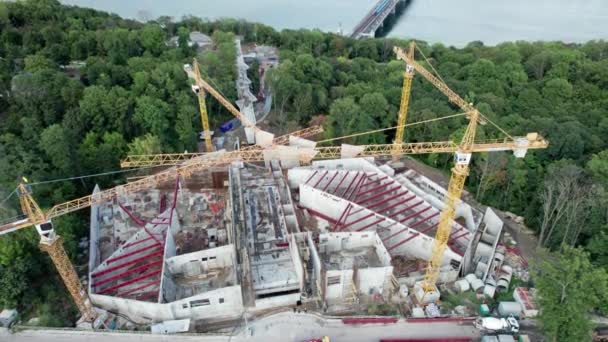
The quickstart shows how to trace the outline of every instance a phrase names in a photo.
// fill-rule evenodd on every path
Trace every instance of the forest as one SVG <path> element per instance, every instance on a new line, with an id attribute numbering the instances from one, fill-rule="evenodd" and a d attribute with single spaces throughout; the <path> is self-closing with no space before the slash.
<path id="1" fill-rule="evenodd" d="M 405 66 L 392 52 L 393 46 L 408 47 L 409 40 L 379 38 L 360 40 L 314 30 L 276 30 L 266 25 L 231 19 L 211 21 L 194 17 L 174 18 L 162 17 L 144 23 L 89 9 L 61 5 L 55 0 L 31 0 L 0 3 L 0 222 L 19 215 L 19 204 L 13 191 L 22 177 L 27 177 L 42 208 L 90 193 L 96 183 L 105 188 L 125 182 L 127 174 L 118 172 L 120 159 L 129 154 L 195 151 L 200 124 L 196 101 L 182 66 L 197 57 L 206 76 L 229 100 L 236 101 L 234 36 L 241 36 L 243 41 L 279 47 L 281 64 L 266 76 L 274 97 L 269 129 L 278 134 L 305 127 L 312 121 L 324 123 L 327 138 L 396 126 Z M 444 81 L 491 120 L 514 136 L 537 131 L 550 141 L 549 149 L 529 152 L 523 160 L 506 153 L 479 154 L 475 156 L 466 189 L 480 202 L 524 217 L 526 225 L 537 233 L 539 247 L 580 252 L 593 269 L 608 269 L 608 170 L 608 124 L 608 41 L 592 41 L 581 44 L 566 44 L 559 42 L 507 42 L 492 47 L 476 41 L 459 48 L 417 41 L 416 59 L 429 69 L 435 69 Z M 39 317 L 41 325 L 70 325 L 76 313 L 47 256 L 38 250 L 36 231 L 27 229 L 0 238 L 0 307 L 18 307 L 26 317 Z M 417 74 L 413 82 L 408 122 L 427 120 L 460 113 L 439 91 Z M 460 117 L 406 128 L 406 142 L 459 140 L 467 121 Z M 88 232 L 87 212 L 63 216 L 55 222 L 76 265 L 86 265 L 85 249 L 77 247 Z M 353 144 L 391 143 L 395 130 L 388 130 L 341 141 Z M 197 46 L 187 46 L 190 31 L 199 31 L 213 37 L 214 48 L 197 54 Z M 433 153 L 418 159 L 448 174 L 453 156 Z M 208 106 L 212 128 L 232 117 L 218 103 L 209 99 Z M 501 138 L 505 135 L 487 124 L 478 131 L 478 140 Z M 256 86 L 257 71 L 249 75 Z M 170 37 L 177 37 L 177 44 L 168 44 Z M 104 174 L 97 177 L 78 178 L 90 174 Z"/>

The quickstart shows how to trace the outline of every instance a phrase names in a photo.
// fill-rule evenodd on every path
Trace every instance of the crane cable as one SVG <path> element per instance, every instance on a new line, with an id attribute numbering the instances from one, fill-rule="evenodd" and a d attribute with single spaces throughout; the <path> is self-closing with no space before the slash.
<path id="1" fill-rule="evenodd" d="M 430 119 L 416 122 L 403 125 L 369 131 L 338 137 L 317 141 L 318 144 L 321 143 L 349 138 L 359 136 L 375 133 L 386 131 L 403 127 L 409 127 L 418 125 L 426 123 L 438 121 L 451 118 L 462 116 L 466 115 L 466 113 L 460 113 L 456 114 L 443 117 Z"/>
<path id="2" fill-rule="evenodd" d="M 155 165 L 153 166 L 148 166 L 132 169 L 120 170 L 112 171 L 101 173 L 78 176 L 69 177 L 58 179 L 28 183 L 27 184 L 32 186 L 35 185 L 47 184 L 52 183 L 71 180 L 82 179 L 87 178 L 98 177 L 108 175 L 123 173 L 140 170 L 154 168 L 162 165 Z"/>
<path id="3" fill-rule="evenodd" d="M 418 51 L 422 56 L 424 59 L 434 72 L 437 77 L 445 84 L 447 85 L 447 83 L 446 83 L 438 72 L 422 51 L 417 44 L 415 46 Z"/>
<path id="4" fill-rule="evenodd" d="M 17 192 L 17 188 L 15 188 L 7 197 L 0 202 L 0 207 L 1 209 L 4 204 L 5 203 Z"/>
<path id="5" fill-rule="evenodd" d="M 437 77 L 445 84 L 447 85 L 447 83 L 446 83 L 438 72 L 430 62 L 419 47 L 416 44 L 416 49 L 417 49 L 424 59 L 434 72 Z M 497 124 L 492 121 L 485 115 L 481 113 L 478 114 L 502 133 L 506 135 L 509 138 L 513 139 L 513 137 L 503 129 L 497 125 Z"/>

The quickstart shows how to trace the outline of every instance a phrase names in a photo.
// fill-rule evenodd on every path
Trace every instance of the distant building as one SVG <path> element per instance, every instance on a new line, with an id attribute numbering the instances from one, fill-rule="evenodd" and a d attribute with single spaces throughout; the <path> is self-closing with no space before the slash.
<path id="1" fill-rule="evenodd" d="M 213 42 L 212 38 L 198 31 L 193 31 L 189 33 L 188 46 L 191 47 L 196 44 L 200 50 L 204 50 L 213 47 Z M 172 46 L 179 46 L 179 37 L 174 35 L 167 43 L 167 45 Z"/>

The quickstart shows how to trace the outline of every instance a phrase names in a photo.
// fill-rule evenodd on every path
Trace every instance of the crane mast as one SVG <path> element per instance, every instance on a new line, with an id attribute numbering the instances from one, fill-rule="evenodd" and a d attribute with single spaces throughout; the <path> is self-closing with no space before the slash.
<path id="1" fill-rule="evenodd" d="M 432 246 L 431 255 L 422 285 L 424 293 L 423 297 L 430 293 L 437 291 L 436 284 L 439 275 L 444 253 L 447 248 L 451 232 L 453 222 L 456 215 L 456 209 L 461 197 L 467 177 L 469 174 L 469 165 L 473 150 L 473 142 L 476 132 L 479 112 L 475 111 L 470 113 L 469 119 L 469 123 L 458 149 L 455 153 L 455 164 L 453 167 L 444 203 L 444 208 L 440 215 L 437 231 Z"/>
<path id="2" fill-rule="evenodd" d="M 398 116 L 398 120 L 396 133 L 394 143 L 393 161 L 397 161 L 402 153 L 400 148 L 403 141 L 408 108 L 409 108 L 409 102 L 411 91 L 412 80 L 414 75 L 414 68 L 408 64 L 404 73 L 404 77 L 399 111 Z M 415 43 L 413 40 L 410 44 L 408 56 L 413 60 L 414 56 Z"/>
<path id="3" fill-rule="evenodd" d="M 18 194 L 22 210 L 27 216 L 30 222 L 36 226 L 36 229 L 40 236 L 39 248 L 50 255 L 52 261 L 74 301 L 81 315 L 81 319 L 85 321 L 90 322 L 94 320 L 96 316 L 91 304 L 87 293 L 83 287 L 73 266 L 64 248 L 62 236 L 57 235 L 51 222 L 42 211 L 37 203 L 32 197 L 28 188 L 25 184 L 21 183 L 18 187 Z"/>
<path id="4" fill-rule="evenodd" d="M 193 88 L 198 98 L 199 110 L 201 118 L 202 125 L 205 143 L 205 147 L 207 152 L 212 152 L 214 151 L 212 143 L 212 139 L 207 110 L 206 108 L 205 93 L 202 88 L 202 78 L 200 72 L 198 61 L 194 57 L 193 63 L 193 67 L 195 80 L 197 87 Z"/>

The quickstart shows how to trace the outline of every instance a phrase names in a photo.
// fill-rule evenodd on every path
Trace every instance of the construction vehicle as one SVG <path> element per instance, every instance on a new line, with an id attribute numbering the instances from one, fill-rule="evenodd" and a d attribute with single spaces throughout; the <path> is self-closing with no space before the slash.
<path id="1" fill-rule="evenodd" d="M 307 342 L 330 342 L 330 338 L 327 336 L 325 336 L 319 339 L 316 338 L 305 341 Z"/>
<path id="2" fill-rule="evenodd" d="M 512 316 L 505 318 L 485 317 L 481 317 L 476 320 L 474 324 L 476 328 L 477 328 L 484 333 L 497 334 L 507 333 L 510 334 L 517 334 L 519 331 L 519 322 Z"/>

